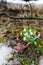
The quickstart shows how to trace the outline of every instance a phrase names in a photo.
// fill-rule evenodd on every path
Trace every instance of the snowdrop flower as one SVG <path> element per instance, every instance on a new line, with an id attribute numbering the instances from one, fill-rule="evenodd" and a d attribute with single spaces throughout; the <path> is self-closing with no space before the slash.
<path id="1" fill-rule="evenodd" d="M 27 31 L 24 35 L 24 36 L 28 36 L 28 35 Z"/>
<path id="2" fill-rule="evenodd" d="M 40 37 L 40 33 L 39 32 L 38 37 Z"/>
<path id="3" fill-rule="evenodd" d="M 23 37 L 24 42 L 26 39 L 26 37 Z"/>
<path id="4" fill-rule="evenodd" d="M 36 34 L 36 31 L 34 31 L 34 34 Z"/>
<path id="5" fill-rule="evenodd" d="M 26 31 L 25 27 L 23 31 L 26 32 Z"/>
<path id="6" fill-rule="evenodd" d="M 31 29 L 29 29 L 29 32 L 31 32 Z"/>
<path id="7" fill-rule="evenodd" d="M 33 33 L 30 28 L 29 33 L 30 31 L 30 35 L 33 35 Z"/>
<path id="8" fill-rule="evenodd" d="M 33 32 L 31 32 L 30 35 L 33 35 Z"/>
<path id="9" fill-rule="evenodd" d="M 20 34 L 22 37 L 22 32 Z"/>

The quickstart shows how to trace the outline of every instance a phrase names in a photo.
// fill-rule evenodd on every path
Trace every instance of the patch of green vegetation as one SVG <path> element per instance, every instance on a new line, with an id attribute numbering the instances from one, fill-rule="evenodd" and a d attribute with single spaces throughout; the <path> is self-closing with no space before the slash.
<path id="1" fill-rule="evenodd" d="M 0 40 L 0 43 L 4 42 L 3 41 L 2 37 Z"/>
<path id="2" fill-rule="evenodd" d="M 38 41 L 41 43 L 37 45 L 37 47 L 40 51 L 40 54 L 43 54 L 43 40 Z"/>
<path id="3" fill-rule="evenodd" d="M 11 29 L 10 28 L 10 26 L 6 25 L 8 26 L 4 26 L 4 24 L 0 29 L 0 31 L 7 30 Z"/>
<path id="4" fill-rule="evenodd" d="M 24 42 L 25 41 L 27 43 L 28 47 L 27 51 L 25 53 L 30 56 L 28 57 L 31 62 L 29 62 L 35 65 L 38 65 L 39 61 L 40 54 L 41 56 L 43 53 L 43 41 L 40 37 L 40 32 L 39 34 L 38 29 L 34 28 L 31 27 L 30 29 L 27 25 L 26 28 L 25 26 L 22 30 L 21 28 L 20 34 Z M 23 62 L 23 61 L 22 60 L 22 62 Z M 30 65 L 31 65 L 31 64 L 30 63 Z"/>
<path id="5" fill-rule="evenodd" d="M 8 38 L 0 38 L 0 44 L 5 42 L 7 39 Z"/>
<path id="6" fill-rule="evenodd" d="M 37 45 L 37 41 L 40 36 L 40 33 L 37 33 L 37 31 L 35 29 L 26 27 L 24 28 L 20 31 L 20 35 L 22 36 L 24 42 L 25 41 L 28 43 L 26 44 Z"/>
<path id="7" fill-rule="evenodd" d="M 31 63 L 34 65 L 38 65 L 39 61 L 39 58 L 35 57 L 35 59 L 33 59 Z"/>
<path id="8" fill-rule="evenodd" d="M 30 65 L 30 61 L 29 58 L 23 57 L 19 57 L 19 62 L 20 60 L 21 65 Z"/>
<path id="9" fill-rule="evenodd" d="M 12 61 L 14 58 L 8 58 L 7 61 L 8 62 Z"/>

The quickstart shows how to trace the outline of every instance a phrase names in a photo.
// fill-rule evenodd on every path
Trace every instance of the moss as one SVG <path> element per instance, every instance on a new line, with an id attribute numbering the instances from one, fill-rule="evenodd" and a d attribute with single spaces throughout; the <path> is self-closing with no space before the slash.
<path id="1" fill-rule="evenodd" d="M 7 61 L 8 62 L 12 61 L 14 58 L 8 58 Z"/>
<path id="2" fill-rule="evenodd" d="M 29 58 L 23 57 L 19 57 L 19 60 L 22 65 L 30 65 L 30 61 Z"/>

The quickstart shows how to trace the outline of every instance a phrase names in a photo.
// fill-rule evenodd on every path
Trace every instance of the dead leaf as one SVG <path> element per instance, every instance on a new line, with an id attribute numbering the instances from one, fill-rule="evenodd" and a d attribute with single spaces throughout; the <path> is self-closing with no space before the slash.
<path id="1" fill-rule="evenodd" d="M 25 44 L 19 43 L 13 48 L 16 49 L 19 53 L 23 53 L 24 51 L 28 46 Z"/>

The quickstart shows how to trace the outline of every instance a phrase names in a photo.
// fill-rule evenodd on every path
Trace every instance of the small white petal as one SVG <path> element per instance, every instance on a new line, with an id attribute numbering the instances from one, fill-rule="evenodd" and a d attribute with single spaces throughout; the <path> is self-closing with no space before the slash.
<path id="1" fill-rule="evenodd" d="M 30 32 L 30 35 L 33 35 L 33 32 Z"/>
<path id="2" fill-rule="evenodd" d="M 36 32 L 37 31 L 34 31 L 34 35 Z"/>
<path id="3" fill-rule="evenodd" d="M 23 31 L 26 32 L 26 31 L 25 27 Z"/>
<path id="4" fill-rule="evenodd" d="M 29 29 L 29 32 L 31 32 L 31 29 Z"/>
<path id="5" fill-rule="evenodd" d="M 24 42 L 26 39 L 26 37 L 23 37 Z"/>
<path id="6" fill-rule="evenodd" d="M 20 34 L 22 37 L 22 32 Z"/>
<path id="7" fill-rule="evenodd" d="M 39 32 L 38 37 L 40 37 L 40 33 Z"/>
<path id="8" fill-rule="evenodd" d="M 28 35 L 27 31 L 24 35 L 24 36 L 28 36 Z"/>
<path id="9" fill-rule="evenodd" d="M 33 31 L 32 33 L 31 28 L 29 31 L 30 35 L 33 35 Z"/>

